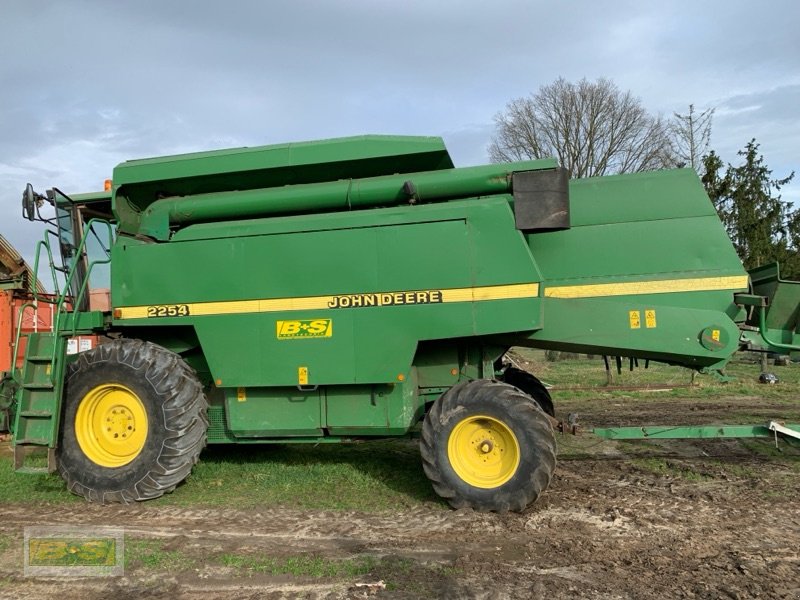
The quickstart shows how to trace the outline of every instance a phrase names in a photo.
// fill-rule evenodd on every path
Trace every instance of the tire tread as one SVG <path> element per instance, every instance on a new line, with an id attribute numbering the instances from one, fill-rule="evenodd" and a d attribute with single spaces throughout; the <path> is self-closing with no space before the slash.
<path id="1" fill-rule="evenodd" d="M 493 511 L 501 513 L 509 511 L 521 511 L 534 502 L 549 486 L 556 463 L 556 446 L 552 425 L 538 404 L 530 402 L 530 398 L 525 392 L 514 386 L 493 380 L 477 380 L 470 382 L 463 382 L 454 386 L 433 403 L 423 422 L 420 444 L 423 469 L 437 494 L 457 509 L 469 507 L 479 511 Z M 512 416 L 516 424 L 532 435 L 526 436 L 535 457 L 535 468 L 525 475 L 525 480 L 509 489 L 506 483 L 488 497 L 460 480 L 454 480 L 455 474 L 449 466 L 442 464 L 441 444 L 447 445 L 445 430 L 453 418 L 458 419 L 459 413 L 468 413 L 467 405 L 487 406 L 493 403 Z"/>
<path id="2" fill-rule="evenodd" d="M 83 353 L 68 368 L 66 379 L 68 390 L 70 379 L 77 377 L 90 366 L 99 363 L 121 363 L 139 371 L 144 370 L 144 377 L 162 400 L 162 410 L 166 432 L 157 456 L 145 474 L 136 481 L 122 482 L 121 489 L 92 489 L 79 481 L 79 475 L 63 451 L 57 453 L 58 470 L 70 491 L 92 502 L 123 503 L 153 499 L 171 491 L 189 475 L 207 441 L 208 418 L 207 413 L 208 404 L 199 381 L 193 369 L 178 355 L 153 343 L 132 339 L 116 339 Z"/>

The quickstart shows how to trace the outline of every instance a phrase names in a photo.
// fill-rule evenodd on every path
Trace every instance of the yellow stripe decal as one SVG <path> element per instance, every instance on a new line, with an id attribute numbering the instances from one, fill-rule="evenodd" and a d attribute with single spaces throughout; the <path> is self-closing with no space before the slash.
<path id="1" fill-rule="evenodd" d="M 544 297 L 561 298 L 583 298 L 609 296 L 653 294 L 681 292 L 748 289 L 748 276 L 739 276 L 715 277 L 632 282 L 546 287 L 544 291 Z"/>
<path id="2" fill-rule="evenodd" d="M 518 284 L 467 288 L 416 290 L 412 291 L 384 292 L 291 298 L 211 302 L 121 307 L 114 310 L 114 318 L 119 319 L 133 319 L 155 317 L 199 316 L 211 315 L 349 308 L 360 308 L 405 305 L 485 301 L 511 299 L 535 298 L 539 296 L 539 283 Z"/>

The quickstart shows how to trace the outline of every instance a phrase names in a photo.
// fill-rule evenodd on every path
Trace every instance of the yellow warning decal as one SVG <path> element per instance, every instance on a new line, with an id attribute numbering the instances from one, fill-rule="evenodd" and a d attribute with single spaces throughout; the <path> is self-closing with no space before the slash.
<path id="1" fill-rule="evenodd" d="M 646 309 L 645 312 L 645 323 L 647 328 L 656 328 L 657 324 L 656 319 L 656 311 L 653 309 Z"/>
<path id="2" fill-rule="evenodd" d="M 308 368 L 303 366 L 298 367 L 298 385 L 308 385 L 309 378 L 308 375 Z"/>
<path id="3" fill-rule="evenodd" d="M 307 310 L 343 309 L 412 305 L 425 305 L 445 303 L 490 301 L 495 300 L 534 298 L 539 297 L 539 283 L 527 283 L 505 285 L 442 289 L 434 289 L 321 296 L 214 302 L 188 303 L 176 305 L 142 306 L 119 307 L 114 310 L 114 319 L 136 319 L 141 318 L 197 316 L 262 312 L 277 312 Z"/>
<path id="4" fill-rule="evenodd" d="M 332 319 L 306 319 L 302 320 L 280 320 L 276 322 L 277 336 L 278 339 L 328 338 L 332 336 Z"/>
<path id="5" fill-rule="evenodd" d="M 714 342 L 719 342 L 720 340 L 720 330 L 716 329 L 713 329 L 711 333 L 711 337 Z"/>
<path id="6" fill-rule="evenodd" d="M 685 292 L 748 289 L 748 276 L 742 276 L 695 278 L 667 280 L 625 282 L 584 285 L 577 285 L 546 287 L 544 291 L 544 297 L 561 298 L 582 298 L 627 295 L 634 295 Z"/>
<path id="7" fill-rule="evenodd" d="M 246 395 L 246 388 L 244 387 L 238 387 L 237 390 L 237 401 L 240 402 L 246 402 L 247 398 Z"/>
<path id="8" fill-rule="evenodd" d="M 641 316 L 640 311 L 636 310 L 630 310 L 629 315 L 630 329 L 637 329 L 641 328 Z"/>

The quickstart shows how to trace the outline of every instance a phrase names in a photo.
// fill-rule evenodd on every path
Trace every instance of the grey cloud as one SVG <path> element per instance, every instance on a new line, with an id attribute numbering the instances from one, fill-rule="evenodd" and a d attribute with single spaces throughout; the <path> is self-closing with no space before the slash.
<path id="1" fill-rule="evenodd" d="M 4 2 L 0 43 L 0 231 L 24 250 L 34 229 L 19 222 L 18 195 L 28 179 L 42 189 L 55 184 L 70 192 L 97 188 L 120 160 L 175 152 L 366 133 L 444 135 L 458 165 L 485 162 L 485 149 L 492 132 L 492 116 L 512 98 L 527 94 L 561 75 L 571 78 L 608 76 L 640 97 L 651 110 L 669 114 L 690 104 L 719 106 L 713 137 L 728 158 L 752 136 L 761 140 L 770 165 L 789 165 L 798 158 L 797 130 L 792 117 L 800 83 L 800 39 L 793 24 L 800 21 L 800 4 L 789 1 L 773 2 L 754 11 L 752 3 L 716 1 L 700 4 L 686 0 L 656 4 L 619 0 L 605 3 L 524 1 L 312 1 L 273 3 L 251 0 L 231 2 L 143 0 L 121 3 L 93 0 L 61 2 Z M 759 109 L 734 114 L 750 102 Z"/>

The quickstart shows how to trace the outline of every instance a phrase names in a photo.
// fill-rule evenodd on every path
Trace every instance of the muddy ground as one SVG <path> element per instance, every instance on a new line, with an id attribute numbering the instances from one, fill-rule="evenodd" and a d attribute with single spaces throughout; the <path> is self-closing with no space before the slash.
<path id="1" fill-rule="evenodd" d="M 127 540 L 153 540 L 169 560 L 129 563 L 124 577 L 111 579 L 25 579 L 21 572 L 21 543 L 9 544 L 0 567 L 0 597 L 9 598 L 246 598 L 800 598 L 800 449 L 783 446 L 779 453 L 768 442 L 662 442 L 656 445 L 602 442 L 592 438 L 564 438 L 556 475 L 547 493 L 523 514 L 495 515 L 452 510 L 430 503 L 403 512 L 365 513 L 267 507 L 250 511 L 199 507 L 59 505 L 0 506 L 0 534 L 16 541 L 27 524 L 89 524 L 125 526 Z M 231 555 L 281 557 L 313 556 L 329 562 L 373 560 L 368 572 L 330 576 L 297 575 L 227 564 L 219 558 Z M 599 403 L 582 418 L 605 426 L 609 413 L 630 423 L 647 417 L 651 407 L 663 424 L 666 410 L 684 424 L 698 412 L 694 400 L 665 399 L 662 406 Z M 748 399 L 703 400 L 699 421 L 708 422 L 726 411 L 737 413 L 753 408 Z M 767 415 L 779 414 L 783 407 L 759 406 Z"/>

